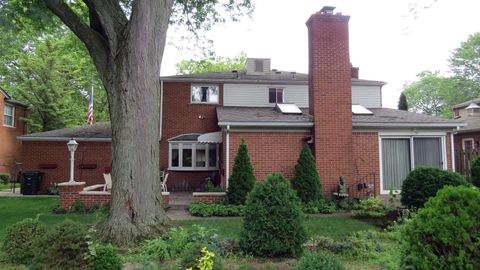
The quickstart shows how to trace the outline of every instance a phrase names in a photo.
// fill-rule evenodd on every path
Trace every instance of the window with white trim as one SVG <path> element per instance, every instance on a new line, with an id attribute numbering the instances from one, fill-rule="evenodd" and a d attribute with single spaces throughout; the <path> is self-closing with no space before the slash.
<path id="1" fill-rule="evenodd" d="M 15 121 L 14 122 L 15 112 L 15 107 L 11 105 L 5 104 L 4 107 L 4 116 L 3 125 L 6 126 L 14 127 Z"/>
<path id="2" fill-rule="evenodd" d="M 219 86 L 217 85 L 207 85 L 209 86 L 201 85 L 192 85 L 191 90 L 191 102 L 194 103 L 203 103 L 218 104 L 219 102 Z"/>
<path id="3" fill-rule="evenodd" d="M 169 142 L 169 170 L 214 170 L 218 169 L 219 145 L 217 144 L 210 144 L 194 142 Z"/>
<path id="4" fill-rule="evenodd" d="M 269 88 L 269 103 L 283 103 L 284 101 L 284 89 L 282 88 Z"/>

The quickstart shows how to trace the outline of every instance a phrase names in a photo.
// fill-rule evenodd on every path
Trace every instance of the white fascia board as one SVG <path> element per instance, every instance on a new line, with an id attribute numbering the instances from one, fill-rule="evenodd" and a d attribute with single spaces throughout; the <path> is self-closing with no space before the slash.
<path id="1" fill-rule="evenodd" d="M 228 125 L 232 126 L 253 127 L 313 127 L 314 124 L 310 122 L 218 122 L 219 127 L 220 126 L 228 126 Z"/>
<path id="2" fill-rule="evenodd" d="M 68 141 L 73 138 L 69 137 L 29 137 L 17 136 L 17 140 L 18 139 L 22 141 Z M 76 141 L 93 142 L 111 142 L 111 138 L 87 138 L 73 137 Z"/>
<path id="3" fill-rule="evenodd" d="M 400 127 L 407 128 L 452 128 L 463 127 L 467 125 L 464 123 L 353 123 L 352 126 L 355 127 L 371 127 L 392 128 L 396 128 Z"/>

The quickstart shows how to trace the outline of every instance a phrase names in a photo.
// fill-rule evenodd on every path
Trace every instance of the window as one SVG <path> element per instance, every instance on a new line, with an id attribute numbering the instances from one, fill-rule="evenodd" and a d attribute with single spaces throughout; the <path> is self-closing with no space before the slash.
<path id="1" fill-rule="evenodd" d="M 5 104 L 4 107 L 4 126 L 7 126 L 14 127 L 14 121 L 15 107 L 10 105 Z"/>
<path id="2" fill-rule="evenodd" d="M 193 85 L 191 89 L 191 102 L 194 103 L 207 103 L 218 104 L 219 102 L 219 87 L 217 86 L 197 86 Z"/>
<path id="3" fill-rule="evenodd" d="M 283 89 L 281 88 L 269 88 L 269 103 L 282 103 L 284 102 L 283 95 Z"/>
<path id="4" fill-rule="evenodd" d="M 422 166 L 426 166 L 440 168 L 444 168 L 442 144 L 442 137 L 407 137 L 403 138 L 381 138 L 382 172 L 383 191 L 396 190 L 400 190 L 404 180 L 412 169 Z"/>
<path id="5" fill-rule="evenodd" d="M 218 160 L 219 148 L 218 144 L 202 144 L 194 142 L 170 142 L 169 147 L 169 170 L 213 170 L 218 169 Z"/>

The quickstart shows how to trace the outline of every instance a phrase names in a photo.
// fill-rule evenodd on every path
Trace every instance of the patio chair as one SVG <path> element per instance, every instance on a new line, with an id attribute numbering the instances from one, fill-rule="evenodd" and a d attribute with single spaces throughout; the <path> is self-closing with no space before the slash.
<path id="1" fill-rule="evenodd" d="M 163 180 L 161 186 L 161 191 L 164 192 L 168 192 L 167 189 L 167 180 L 169 175 L 170 174 L 166 173 L 163 178 Z"/>
<path id="2" fill-rule="evenodd" d="M 112 184 L 111 174 L 110 173 L 106 174 L 105 173 L 103 174 L 105 182 L 104 184 L 98 184 L 90 186 L 85 187 L 83 190 L 84 191 L 92 191 L 97 189 L 102 188 L 104 192 L 110 190 L 111 190 Z"/>

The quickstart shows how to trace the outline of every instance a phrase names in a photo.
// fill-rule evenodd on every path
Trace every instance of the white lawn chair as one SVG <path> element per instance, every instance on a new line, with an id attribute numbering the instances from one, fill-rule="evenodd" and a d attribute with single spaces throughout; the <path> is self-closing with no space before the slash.
<path id="1" fill-rule="evenodd" d="M 163 180 L 161 186 L 161 191 L 164 192 L 168 192 L 167 189 L 167 184 L 166 186 L 167 182 L 168 176 L 170 174 L 166 173 L 163 178 Z"/>
<path id="2" fill-rule="evenodd" d="M 89 186 L 84 188 L 83 191 L 92 191 L 97 189 L 102 188 L 104 192 L 110 190 L 111 190 L 112 184 L 111 174 L 110 173 L 106 174 L 105 173 L 103 174 L 105 183 L 104 184 L 100 184 Z"/>

